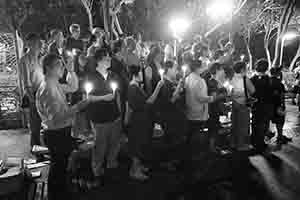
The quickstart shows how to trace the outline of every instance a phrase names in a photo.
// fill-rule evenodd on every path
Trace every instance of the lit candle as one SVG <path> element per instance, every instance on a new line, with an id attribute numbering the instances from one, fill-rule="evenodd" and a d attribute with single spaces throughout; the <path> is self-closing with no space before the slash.
<path id="1" fill-rule="evenodd" d="M 118 87 L 117 83 L 116 82 L 112 82 L 111 81 L 110 86 L 113 91 L 113 94 L 115 94 L 115 92 Z"/>
<path id="2" fill-rule="evenodd" d="M 227 82 L 224 82 L 223 86 L 225 87 L 229 95 L 230 93 L 231 95 L 233 88 L 233 86 L 228 82 L 230 81 L 225 81 Z"/>
<path id="3" fill-rule="evenodd" d="M 86 92 L 86 97 L 88 98 L 89 93 L 93 90 L 93 86 L 92 83 L 88 82 L 86 84 L 85 82 L 84 88 Z"/>
<path id="4" fill-rule="evenodd" d="M 72 55 L 75 56 L 76 56 L 77 52 L 75 48 L 73 48 L 72 51 Z"/>
<path id="5" fill-rule="evenodd" d="M 187 67 L 188 66 L 184 65 L 182 66 L 183 76 L 184 78 L 186 75 Z"/>
<path id="6" fill-rule="evenodd" d="M 69 57 L 73 57 L 73 55 L 72 51 L 68 51 L 70 50 L 66 51 L 67 56 Z"/>
<path id="7" fill-rule="evenodd" d="M 163 80 L 164 69 L 163 71 L 163 69 L 159 69 L 159 73 L 161 77 L 161 80 Z"/>
<path id="8" fill-rule="evenodd" d="M 241 61 L 244 61 L 245 55 L 242 54 L 240 57 Z"/>

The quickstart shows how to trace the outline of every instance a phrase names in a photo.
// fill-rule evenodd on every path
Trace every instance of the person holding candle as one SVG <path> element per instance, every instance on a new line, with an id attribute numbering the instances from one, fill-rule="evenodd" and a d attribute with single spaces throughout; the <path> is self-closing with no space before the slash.
<path id="1" fill-rule="evenodd" d="M 49 200 L 65 199 L 69 197 L 67 190 L 66 173 L 69 155 L 72 151 L 74 146 L 71 134 L 71 130 L 72 122 L 78 112 L 84 109 L 90 102 L 89 100 L 84 100 L 70 107 L 68 105 L 65 94 L 69 92 L 73 92 L 77 90 L 78 86 L 78 79 L 73 69 L 73 65 L 67 65 L 68 74 L 67 79 L 67 84 L 59 84 L 59 78 L 63 76 L 64 67 L 61 59 L 62 58 L 55 54 L 47 54 L 43 60 L 43 70 L 45 75 L 45 79 L 41 84 L 36 93 L 36 106 L 39 114 L 42 120 L 42 124 L 44 131 L 44 141 L 50 152 L 51 158 L 51 164 L 49 172 L 48 185 L 48 190 Z"/>
<path id="2" fill-rule="evenodd" d="M 121 127 L 120 102 L 119 93 L 116 87 L 119 85 L 118 77 L 112 72 L 108 70 L 111 65 L 111 59 L 108 50 L 103 48 L 95 51 L 95 57 L 97 64 L 96 72 L 92 73 L 88 73 L 86 81 L 90 82 L 93 86 L 93 90 L 89 93 L 89 98 L 92 102 L 87 109 L 87 113 L 88 119 L 92 122 L 92 126 L 96 136 L 95 146 L 92 157 L 92 166 L 95 177 L 101 177 L 104 172 L 104 167 L 103 165 L 105 157 L 107 161 L 107 168 L 114 168 L 118 167 L 117 155 L 118 155 L 120 147 Z M 113 88 L 110 87 L 113 81 Z"/>
<path id="3" fill-rule="evenodd" d="M 221 127 L 220 123 L 219 118 L 222 113 L 222 109 L 225 102 L 225 98 L 221 99 L 219 99 L 209 104 L 209 118 L 208 122 L 209 132 L 209 142 L 210 150 L 213 152 L 217 152 L 215 141 L 217 135 L 219 130 Z M 224 67 L 222 64 L 215 62 L 210 66 L 209 71 L 210 77 L 206 79 L 206 81 L 208 89 L 208 95 L 216 96 L 218 94 L 224 94 L 224 98 L 227 94 L 226 90 L 222 84 L 224 82 L 225 78 L 225 74 Z"/>
<path id="4" fill-rule="evenodd" d="M 163 80 L 159 81 L 153 93 L 149 97 L 145 92 L 140 86 L 143 80 L 141 69 L 139 66 L 130 66 L 130 74 L 132 78 L 128 90 L 128 106 L 131 111 L 130 117 L 128 125 L 129 149 L 132 160 L 132 164 L 130 170 L 130 177 L 139 180 L 144 180 L 149 177 L 144 174 L 147 169 L 141 164 L 141 159 L 144 158 L 145 148 L 149 147 L 149 142 L 150 144 L 152 138 L 153 126 L 151 114 L 152 105 L 156 100 L 160 90 L 163 85 Z"/>
<path id="5" fill-rule="evenodd" d="M 184 107 L 181 103 L 181 99 L 184 98 L 184 77 L 177 82 L 177 77 L 178 71 L 177 66 L 172 61 L 168 61 L 164 64 L 164 68 L 163 79 L 164 83 L 161 89 L 157 99 L 155 103 L 160 112 L 161 120 L 162 127 L 164 131 L 163 139 L 165 147 L 165 150 L 162 157 L 169 159 L 167 161 L 177 160 L 178 157 L 173 157 L 175 156 L 174 152 L 179 149 L 179 145 L 183 143 L 184 139 L 182 139 L 186 136 L 187 126 L 187 121 L 184 112 Z"/>
<path id="6" fill-rule="evenodd" d="M 161 48 L 158 46 L 153 46 L 152 48 L 151 46 L 150 52 L 147 58 L 147 66 L 145 70 L 145 82 L 146 92 L 149 94 L 151 94 L 154 90 L 157 84 L 161 79 L 161 77 L 159 73 L 159 69 L 162 69 L 163 56 L 163 52 Z"/>
<path id="7" fill-rule="evenodd" d="M 233 67 L 235 73 L 230 83 L 233 87 L 231 95 L 232 101 L 232 112 L 231 116 L 232 126 L 232 141 L 231 141 L 233 149 L 240 150 L 249 150 L 250 146 L 250 142 L 249 138 L 250 134 L 250 111 L 246 104 L 247 103 L 247 99 L 245 91 L 246 89 L 249 96 L 254 94 L 255 88 L 250 79 L 246 78 L 247 68 L 245 62 L 236 62 Z"/>
<path id="8" fill-rule="evenodd" d="M 202 66 L 201 60 L 193 60 L 190 65 L 191 72 L 187 78 L 186 76 L 185 82 L 185 86 L 186 108 L 186 117 L 187 115 L 189 129 L 186 142 L 189 144 L 194 133 L 196 133 L 203 128 L 207 127 L 207 122 L 209 118 L 208 108 L 208 104 L 213 102 L 219 98 L 218 94 L 209 96 L 208 94 L 207 85 L 204 79 L 200 76 L 203 72 L 207 70 L 206 65 Z M 224 95 L 219 96 L 224 99 Z"/>

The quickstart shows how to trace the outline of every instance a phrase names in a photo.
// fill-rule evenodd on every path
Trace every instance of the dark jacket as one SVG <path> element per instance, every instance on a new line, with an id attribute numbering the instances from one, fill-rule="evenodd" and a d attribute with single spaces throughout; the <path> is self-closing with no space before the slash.
<path id="1" fill-rule="evenodd" d="M 87 109 L 87 113 L 88 119 L 89 119 L 94 123 L 103 123 L 112 122 L 119 118 L 120 116 L 120 112 L 116 99 L 108 102 L 106 101 L 101 101 L 95 102 L 90 104 Z M 110 84 L 113 80 L 114 81 L 118 82 L 116 75 L 111 72 L 109 72 L 108 76 L 106 81 L 104 78 L 100 73 L 96 71 L 96 72 L 92 73 L 88 73 L 85 80 L 92 83 L 94 87 L 95 88 L 91 91 L 90 95 L 101 96 L 109 94 L 113 92 L 111 88 L 110 89 Z"/>

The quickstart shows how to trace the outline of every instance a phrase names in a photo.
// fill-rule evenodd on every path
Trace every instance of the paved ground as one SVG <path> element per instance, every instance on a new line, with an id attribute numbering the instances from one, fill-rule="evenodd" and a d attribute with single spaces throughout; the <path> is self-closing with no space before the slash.
<path id="1" fill-rule="evenodd" d="M 109 172 L 108 179 L 104 187 L 97 189 L 93 191 L 76 193 L 76 198 L 81 199 L 96 199 L 101 198 L 105 200 L 134 199 L 132 200 L 150 199 L 155 199 L 162 200 L 167 199 L 174 200 L 176 196 L 185 196 L 185 199 L 238 199 L 251 199 L 298 200 L 300 195 L 300 121 L 298 118 L 298 108 L 289 104 L 287 108 L 288 112 L 284 129 L 286 134 L 293 137 L 293 142 L 282 147 L 281 149 L 265 155 L 255 155 L 235 154 L 227 156 L 203 155 L 196 161 L 189 163 L 188 168 L 184 168 L 177 173 L 168 171 L 158 166 L 154 166 L 150 180 L 144 183 L 139 183 L 128 178 L 128 161 L 124 160 L 123 164 L 119 170 Z M 5 153 L 9 156 L 29 156 L 29 136 L 26 130 L 8 130 L 4 131 L 0 131 L 0 152 Z"/>

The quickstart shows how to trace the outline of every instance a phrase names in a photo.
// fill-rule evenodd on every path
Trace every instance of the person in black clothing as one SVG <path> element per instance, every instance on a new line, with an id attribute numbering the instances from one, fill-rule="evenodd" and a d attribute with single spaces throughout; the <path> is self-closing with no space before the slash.
<path id="1" fill-rule="evenodd" d="M 95 52 L 95 57 L 97 64 L 96 72 L 87 74 L 87 81 L 93 84 L 94 88 L 88 97 L 92 102 L 87 109 L 87 115 L 92 124 L 96 136 L 95 147 L 93 152 L 92 161 L 93 172 L 96 177 L 101 177 L 104 172 L 104 160 L 106 157 L 107 164 L 107 168 L 118 168 L 118 163 L 117 158 L 120 147 L 121 127 L 121 123 L 119 94 L 118 90 L 113 91 L 110 85 L 114 82 L 120 84 L 116 75 L 107 69 L 111 66 L 111 59 L 109 56 L 107 49 L 100 49 Z"/>
<path id="2" fill-rule="evenodd" d="M 158 83 L 153 93 L 148 96 L 145 92 L 140 85 L 143 79 L 141 68 L 138 66 L 133 65 L 130 69 L 131 81 L 129 85 L 128 92 L 128 113 L 130 109 L 130 113 L 128 125 L 129 149 L 130 155 L 132 159 L 132 164 L 130 170 L 130 177 L 139 180 L 144 180 L 149 177 L 144 174 L 148 169 L 144 167 L 142 163 L 142 158 L 145 158 L 145 152 L 151 143 L 153 129 L 151 116 L 149 111 L 151 110 L 152 106 L 156 99 L 162 86 L 164 84 L 162 80 Z"/>
<path id="3" fill-rule="evenodd" d="M 165 132 L 164 137 L 165 143 L 172 145 L 177 144 L 182 142 L 186 132 L 186 118 L 184 113 L 184 109 L 183 105 L 180 105 L 180 98 L 183 93 L 184 82 L 182 78 L 178 83 L 176 79 L 178 71 L 176 65 L 171 61 L 167 61 L 164 65 L 164 84 L 159 94 L 156 104 L 156 106 L 159 110 L 162 122 L 162 126 Z"/>
<path id="4" fill-rule="evenodd" d="M 277 125 L 276 126 L 277 132 L 278 133 L 277 138 L 277 144 L 285 144 L 290 141 L 291 141 L 291 138 L 289 138 L 283 135 L 283 128 L 285 120 L 285 90 L 284 86 L 282 82 L 282 73 L 279 68 L 273 68 L 270 70 L 271 76 L 271 80 L 273 89 L 273 93 L 274 92 L 272 97 L 274 105 L 274 114 L 272 118 L 272 122 Z"/>
<path id="5" fill-rule="evenodd" d="M 224 106 L 225 98 L 223 99 L 219 99 L 216 101 L 209 104 L 209 118 L 208 122 L 209 134 L 209 142 L 210 150 L 213 152 L 217 152 L 216 147 L 215 140 L 219 130 L 221 126 L 220 123 L 219 118 L 222 113 L 222 108 L 224 108 Z M 209 71 L 211 75 L 206 81 L 208 89 L 208 95 L 212 96 L 216 96 L 218 94 L 222 93 L 226 96 L 226 89 L 223 88 L 222 82 L 225 78 L 225 72 L 222 64 L 215 62 L 217 63 L 214 63 L 210 66 Z"/>
<path id="6" fill-rule="evenodd" d="M 160 78 L 159 69 L 161 69 L 162 68 L 163 56 L 164 58 L 162 49 L 158 46 L 153 46 L 152 48 L 151 46 L 150 52 L 147 58 L 147 66 L 145 70 L 146 75 L 145 78 L 145 84 L 146 92 L 149 94 L 151 94 L 155 88 L 161 77 Z"/>
<path id="7" fill-rule="evenodd" d="M 272 98 L 274 92 L 271 83 L 271 78 L 265 73 L 268 69 L 268 61 L 265 59 L 259 59 L 256 64 L 256 68 L 257 74 L 252 77 L 251 80 L 255 88 L 254 98 L 257 98 L 257 102 L 253 104 L 252 113 L 252 129 L 251 142 L 255 149 L 261 152 L 266 151 L 267 145 L 264 141 L 265 136 L 269 128 L 269 124 L 271 119 L 273 115 L 274 104 Z"/>
<path id="8" fill-rule="evenodd" d="M 80 26 L 77 24 L 72 24 L 69 29 L 69 30 L 71 34 L 71 36 L 67 38 L 66 45 L 66 49 L 70 50 L 75 49 L 76 49 L 83 51 L 84 50 L 84 46 L 83 41 L 79 39 L 80 35 Z"/>
<path id="9" fill-rule="evenodd" d="M 124 122 L 125 112 L 125 108 L 127 97 L 127 93 L 129 82 L 129 78 L 125 63 L 124 64 L 124 59 L 122 55 L 122 51 L 124 47 L 124 43 L 123 40 L 119 39 L 113 43 L 113 54 L 111 62 L 111 67 L 108 69 L 117 75 L 120 81 L 119 89 L 120 93 L 121 103 L 122 122 Z M 123 127 L 124 129 L 124 125 L 123 123 Z"/>

